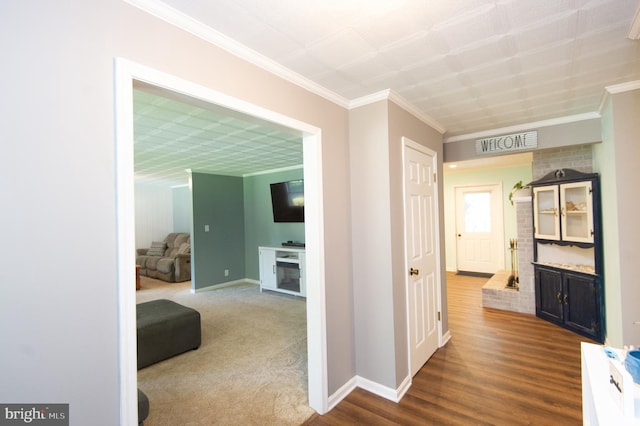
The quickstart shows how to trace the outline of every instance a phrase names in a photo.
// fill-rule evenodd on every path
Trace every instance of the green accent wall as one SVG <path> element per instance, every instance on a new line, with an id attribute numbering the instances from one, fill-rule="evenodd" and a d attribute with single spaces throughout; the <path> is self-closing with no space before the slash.
<path id="1" fill-rule="evenodd" d="M 227 282 L 245 278 L 245 261 L 244 244 L 245 240 L 243 178 L 215 175 L 194 172 L 191 177 L 192 183 L 193 222 L 192 237 L 192 277 L 194 289 L 199 289 Z M 225 270 L 229 270 L 229 275 L 225 277 Z M 207 224 L 209 228 L 208 232 L 204 229 Z"/>
<path id="2" fill-rule="evenodd" d="M 280 246 L 282 242 L 291 240 L 305 242 L 305 228 L 304 223 L 275 223 L 273 219 L 270 189 L 270 184 L 280 182 L 299 179 L 303 178 L 303 167 L 289 170 L 260 175 L 248 176 L 244 178 L 244 190 L 245 252 L 246 278 L 259 280 L 258 253 L 258 246 Z"/>

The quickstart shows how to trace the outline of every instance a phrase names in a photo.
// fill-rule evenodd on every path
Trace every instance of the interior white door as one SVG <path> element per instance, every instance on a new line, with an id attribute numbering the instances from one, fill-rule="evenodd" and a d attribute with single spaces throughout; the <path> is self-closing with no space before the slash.
<path id="1" fill-rule="evenodd" d="M 458 271 L 463 271 L 485 273 L 493 273 L 504 268 L 504 255 L 502 221 L 502 190 L 500 184 L 479 186 L 456 187 L 456 255 Z"/>
<path id="2" fill-rule="evenodd" d="M 440 302 L 438 261 L 438 223 L 437 186 L 435 181 L 436 163 L 435 153 L 404 138 L 404 175 L 405 235 L 407 274 L 407 304 L 409 331 L 409 363 L 412 376 L 415 375 L 436 350 L 439 343 L 439 333 L 438 309 Z"/>

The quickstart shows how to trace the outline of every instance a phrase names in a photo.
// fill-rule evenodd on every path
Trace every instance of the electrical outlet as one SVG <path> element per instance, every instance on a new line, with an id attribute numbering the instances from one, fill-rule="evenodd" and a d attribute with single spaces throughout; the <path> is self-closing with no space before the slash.
<path id="1" fill-rule="evenodd" d="M 225 269 L 224 272 L 225 277 L 228 277 L 229 275 L 229 270 L 227 269 Z"/>
<path id="2" fill-rule="evenodd" d="M 210 229 L 208 224 L 205 224 L 204 226 L 204 230 L 205 232 L 209 232 L 209 228 Z"/>

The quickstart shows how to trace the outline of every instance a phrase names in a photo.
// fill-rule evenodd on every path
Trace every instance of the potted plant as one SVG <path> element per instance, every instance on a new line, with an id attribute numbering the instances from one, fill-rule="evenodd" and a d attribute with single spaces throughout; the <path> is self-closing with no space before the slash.
<path id="1" fill-rule="evenodd" d="M 523 185 L 522 181 L 518 181 L 513 187 L 509 194 L 508 198 L 511 204 L 514 205 L 514 199 L 530 197 L 531 195 L 531 189 L 527 183 L 527 185 Z"/>

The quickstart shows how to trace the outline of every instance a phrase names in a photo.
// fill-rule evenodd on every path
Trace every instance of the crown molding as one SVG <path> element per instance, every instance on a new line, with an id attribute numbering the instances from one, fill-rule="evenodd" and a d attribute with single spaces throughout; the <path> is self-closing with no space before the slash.
<path id="1" fill-rule="evenodd" d="M 416 107 L 391 89 L 387 89 L 369 95 L 354 99 L 349 102 L 349 109 L 353 109 L 362 106 L 377 102 L 383 100 L 390 100 L 405 110 L 413 115 L 421 121 L 442 134 L 446 133 L 446 128 L 434 119 L 421 111 Z"/>
<path id="2" fill-rule="evenodd" d="M 598 110 L 600 114 L 601 114 L 607 101 L 611 95 L 625 92 L 640 89 L 640 80 L 633 81 L 610 86 L 606 86 L 604 91 L 602 97 Z"/>
<path id="3" fill-rule="evenodd" d="M 433 118 L 421 111 L 416 107 L 408 101 L 392 90 L 390 90 L 390 95 L 389 99 L 431 127 L 436 130 L 441 134 L 443 134 L 446 132 L 446 128 Z"/>
<path id="4" fill-rule="evenodd" d="M 380 91 L 375 93 L 354 99 L 349 102 L 348 108 L 352 109 L 356 108 L 370 104 L 383 100 L 388 100 L 391 95 L 391 89 Z"/>
<path id="5" fill-rule="evenodd" d="M 610 94 L 615 94 L 633 90 L 640 89 L 640 80 L 636 80 L 634 81 L 628 82 L 615 85 L 607 86 L 605 87 L 605 91 Z"/>
<path id="6" fill-rule="evenodd" d="M 122 0 L 133 6 L 210 43 L 256 66 L 274 74 L 296 85 L 328 100 L 347 109 L 350 102 L 345 98 L 287 68 L 276 62 L 219 32 L 199 21 L 160 1 L 154 0 Z"/>
<path id="7" fill-rule="evenodd" d="M 152 0 L 124 0 L 125 2 L 150 14 L 193 35 L 213 44 L 246 61 L 282 78 L 287 81 L 326 99 L 342 107 L 349 109 L 386 99 L 391 100 L 431 127 L 444 134 L 446 129 L 434 119 L 425 114 L 397 94 L 389 90 L 379 92 L 360 98 L 351 101 L 308 79 L 221 33 L 199 21 L 160 1 Z"/>
<path id="8" fill-rule="evenodd" d="M 592 112 L 588 113 L 580 114 L 527 123 L 511 126 L 455 136 L 445 139 L 444 143 L 456 142 L 487 137 L 504 134 L 529 130 L 534 130 L 538 128 L 587 120 L 602 118 L 599 112 Z"/>
<path id="9" fill-rule="evenodd" d="M 636 12 L 634 17 L 628 34 L 627 37 L 632 40 L 639 40 L 640 38 L 640 7 L 639 7 Z"/>

